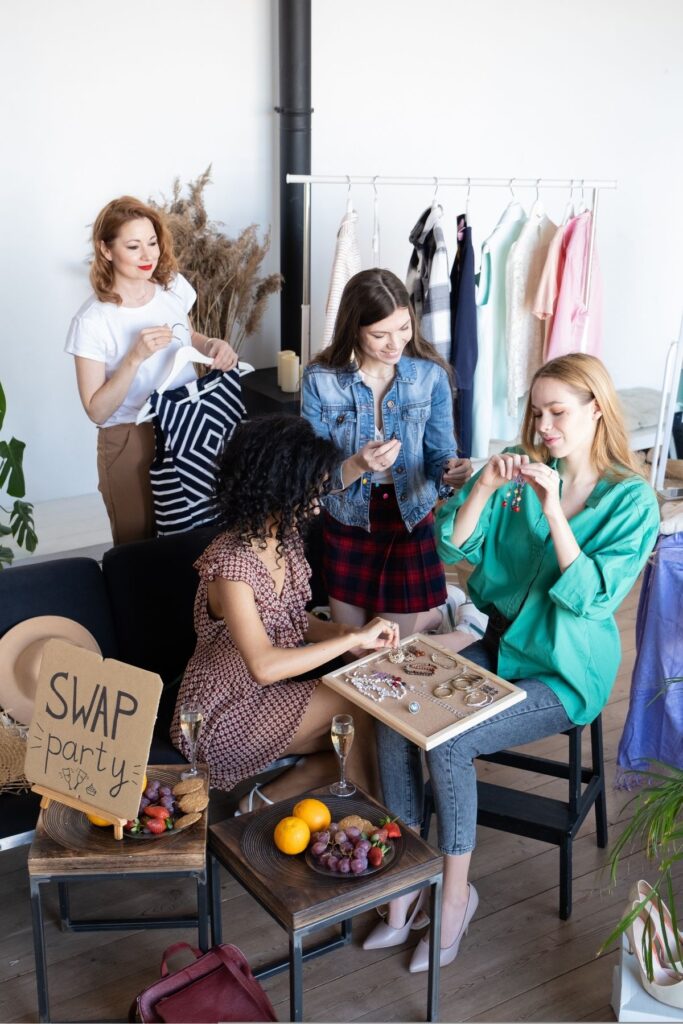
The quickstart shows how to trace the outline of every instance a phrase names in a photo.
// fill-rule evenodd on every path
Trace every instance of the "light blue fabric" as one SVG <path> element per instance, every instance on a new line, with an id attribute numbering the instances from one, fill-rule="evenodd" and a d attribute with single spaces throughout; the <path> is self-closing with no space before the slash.
<path id="1" fill-rule="evenodd" d="M 453 398 L 448 376 L 442 367 L 429 360 L 403 356 L 399 361 L 394 382 L 382 401 L 383 434 L 387 440 L 396 436 L 401 442 L 401 449 L 391 471 L 398 503 L 405 526 L 410 531 L 432 510 L 438 495 L 445 462 L 456 455 L 453 419 Z M 312 363 L 304 371 L 302 386 L 302 413 L 309 421 L 318 435 L 333 440 L 342 451 L 345 460 L 375 438 L 374 401 L 372 391 L 362 380 L 359 370 L 354 367 L 338 369 Z M 344 490 L 340 475 L 333 483 L 333 490 L 340 492 L 327 495 L 324 500 L 326 510 L 341 523 L 370 530 L 369 505 L 373 475 L 369 471 Z"/>
<path id="2" fill-rule="evenodd" d="M 653 554 L 646 568 L 641 589 L 636 626 L 637 655 L 632 678 L 629 709 L 619 746 L 617 762 L 617 784 L 629 788 L 640 780 L 625 773 L 629 770 L 647 769 L 651 760 L 659 760 L 683 770 L 683 682 L 665 682 L 683 676 L 683 531 L 669 536 L 660 536 Z"/>

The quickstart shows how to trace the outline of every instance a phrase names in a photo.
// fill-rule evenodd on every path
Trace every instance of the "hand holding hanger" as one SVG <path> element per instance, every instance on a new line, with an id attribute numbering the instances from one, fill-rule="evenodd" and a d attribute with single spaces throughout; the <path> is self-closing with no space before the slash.
<path id="1" fill-rule="evenodd" d="M 238 361 L 238 355 L 226 340 L 216 338 L 207 338 L 205 345 L 205 354 L 213 360 L 212 365 L 212 369 L 216 369 L 228 371 L 234 368 Z"/>
<path id="2" fill-rule="evenodd" d="M 168 389 L 179 372 L 188 363 L 200 363 L 211 366 L 214 362 L 212 356 L 202 354 L 190 344 L 177 349 L 172 365 L 166 377 L 156 390 L 159 394 Z M 136 417 L 136 425 L 149 421 L 155 416 L 150 402 L 146 401 Z M 254 370 L 253 366 L 245 362 L 238 362 L 237 369 L 240 377 Z M 216 385 L 221 380 L 217 376 Z"/>
<path id="3" fill-rule="evenodd" d="M 173 339 L 173 329 L 167 324 L 154 327 L 144 328 L 139 334 L 132 348 L 132 354 L 135 359 L 141 362 L 168 346 Z"/>

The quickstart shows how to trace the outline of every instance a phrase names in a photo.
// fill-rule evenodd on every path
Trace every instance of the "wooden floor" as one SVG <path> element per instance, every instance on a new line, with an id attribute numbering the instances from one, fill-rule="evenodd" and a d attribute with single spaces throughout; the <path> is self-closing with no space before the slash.
<path id="1" fill-rule="evenodd" d="M 568 923 L 558 919 L 558 852 L 555 847 L 482 829 L 473 859 L 473 877 L 480 895 L 479 909 L 456 962 L 441 971 L 441 1021 L 614 1021 L 609 1004 L 616 949 L 597 957 L 597 950 L 620 916 L 631 883 L 646 873 L 642 853 L 625 859 L 617 886 L 610 890 L 605 851 L 596 848 L 594 818 L 588 818 L 574 846 L 574 910 Z M 162 949 L 176 940 L 194 941 L 197 934 L 188 930 L 61 934 L 57 925 L 56 887 L 46 898 L 47 944 L 53 1021 L 125 1021 L 132 998 L 157 977 Z M 352 945 L 308 963 L 304 971 L 306 1021 L 423 1021 L 426 1003 L 426 975 L 410 976 L 406 969 L 415 936 L 402 948 L 364 953 L 360 942 L 377 919 L 373 913 L 355 919 Z M 36 1021 L 36 996 L 26 860 L 27 847 L 0 854 L 0 1021 Z M 192 909 L 191 883 L 157 887 L 130 881 L 73 887 L 73 915 L 97 912 L 151 915 Z M 623 663 L 611 700 L 603 716 L 610 836 L 612 842 L 629 817 L 628 794 L 612 790 L 616 751 L 627 708 L 634 651 L 637 588 L 626 601 L 618 616 L 623 645 Z M 239 945 L 254 967 L 287 952 L 286 935 L 234 881 L 224 874 L 222 888 L 224 940 Z M 548 795 L 562 795 L 563 785 L 539 776 L 525 777 L 508 769 L 491 765 L 481 769 L 491 780 L 512 782 Z M 288 976 L 286 972 L 264 983 L 281 1021 L 289 1019 Z M 555 737 L 534 746 L 537 751 L 565 757 L 566 737 Z"/>

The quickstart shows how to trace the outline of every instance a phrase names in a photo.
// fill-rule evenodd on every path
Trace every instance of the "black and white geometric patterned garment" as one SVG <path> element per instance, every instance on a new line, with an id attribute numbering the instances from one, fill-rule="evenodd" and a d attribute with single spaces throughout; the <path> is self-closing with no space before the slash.
<path id="1" fill-rule="evenodd" d="M 235 427 L 247 414 L 241 399 L 241 390 L 238 369 L 227 372 L 213 370 L 200 379 L 162 393 L 153 392 L 149 399 L 153 411 L 156 440 L 156 455 L 150 471 L 157 535 L 165 535 L 189 530 L 215 521 L 218 511 L 215 500 L 216 467 L 224 444 L 231 436 Z"/>

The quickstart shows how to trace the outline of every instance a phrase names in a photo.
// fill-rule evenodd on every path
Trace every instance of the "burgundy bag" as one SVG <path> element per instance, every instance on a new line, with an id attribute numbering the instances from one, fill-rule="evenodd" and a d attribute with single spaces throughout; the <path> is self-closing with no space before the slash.
<path id="1" fill-rule="evenodd" d="M 217 945 L 204 954 L 187 943 L 179 942 L 172 945 L 164 952 L 161 963 L 161 978 L 137 997 L 137 1019 L 145 1024 L 212 1024 L 225 1021 L 277 1021 L 277 1017 L 268 996 L 254 977 L 247 961 L 242 953 L 236 946 L 228 944 Z M 170 974 L 166 958 L 182 947 L 191 950 L 196 958 L 192 963 Z"/>

